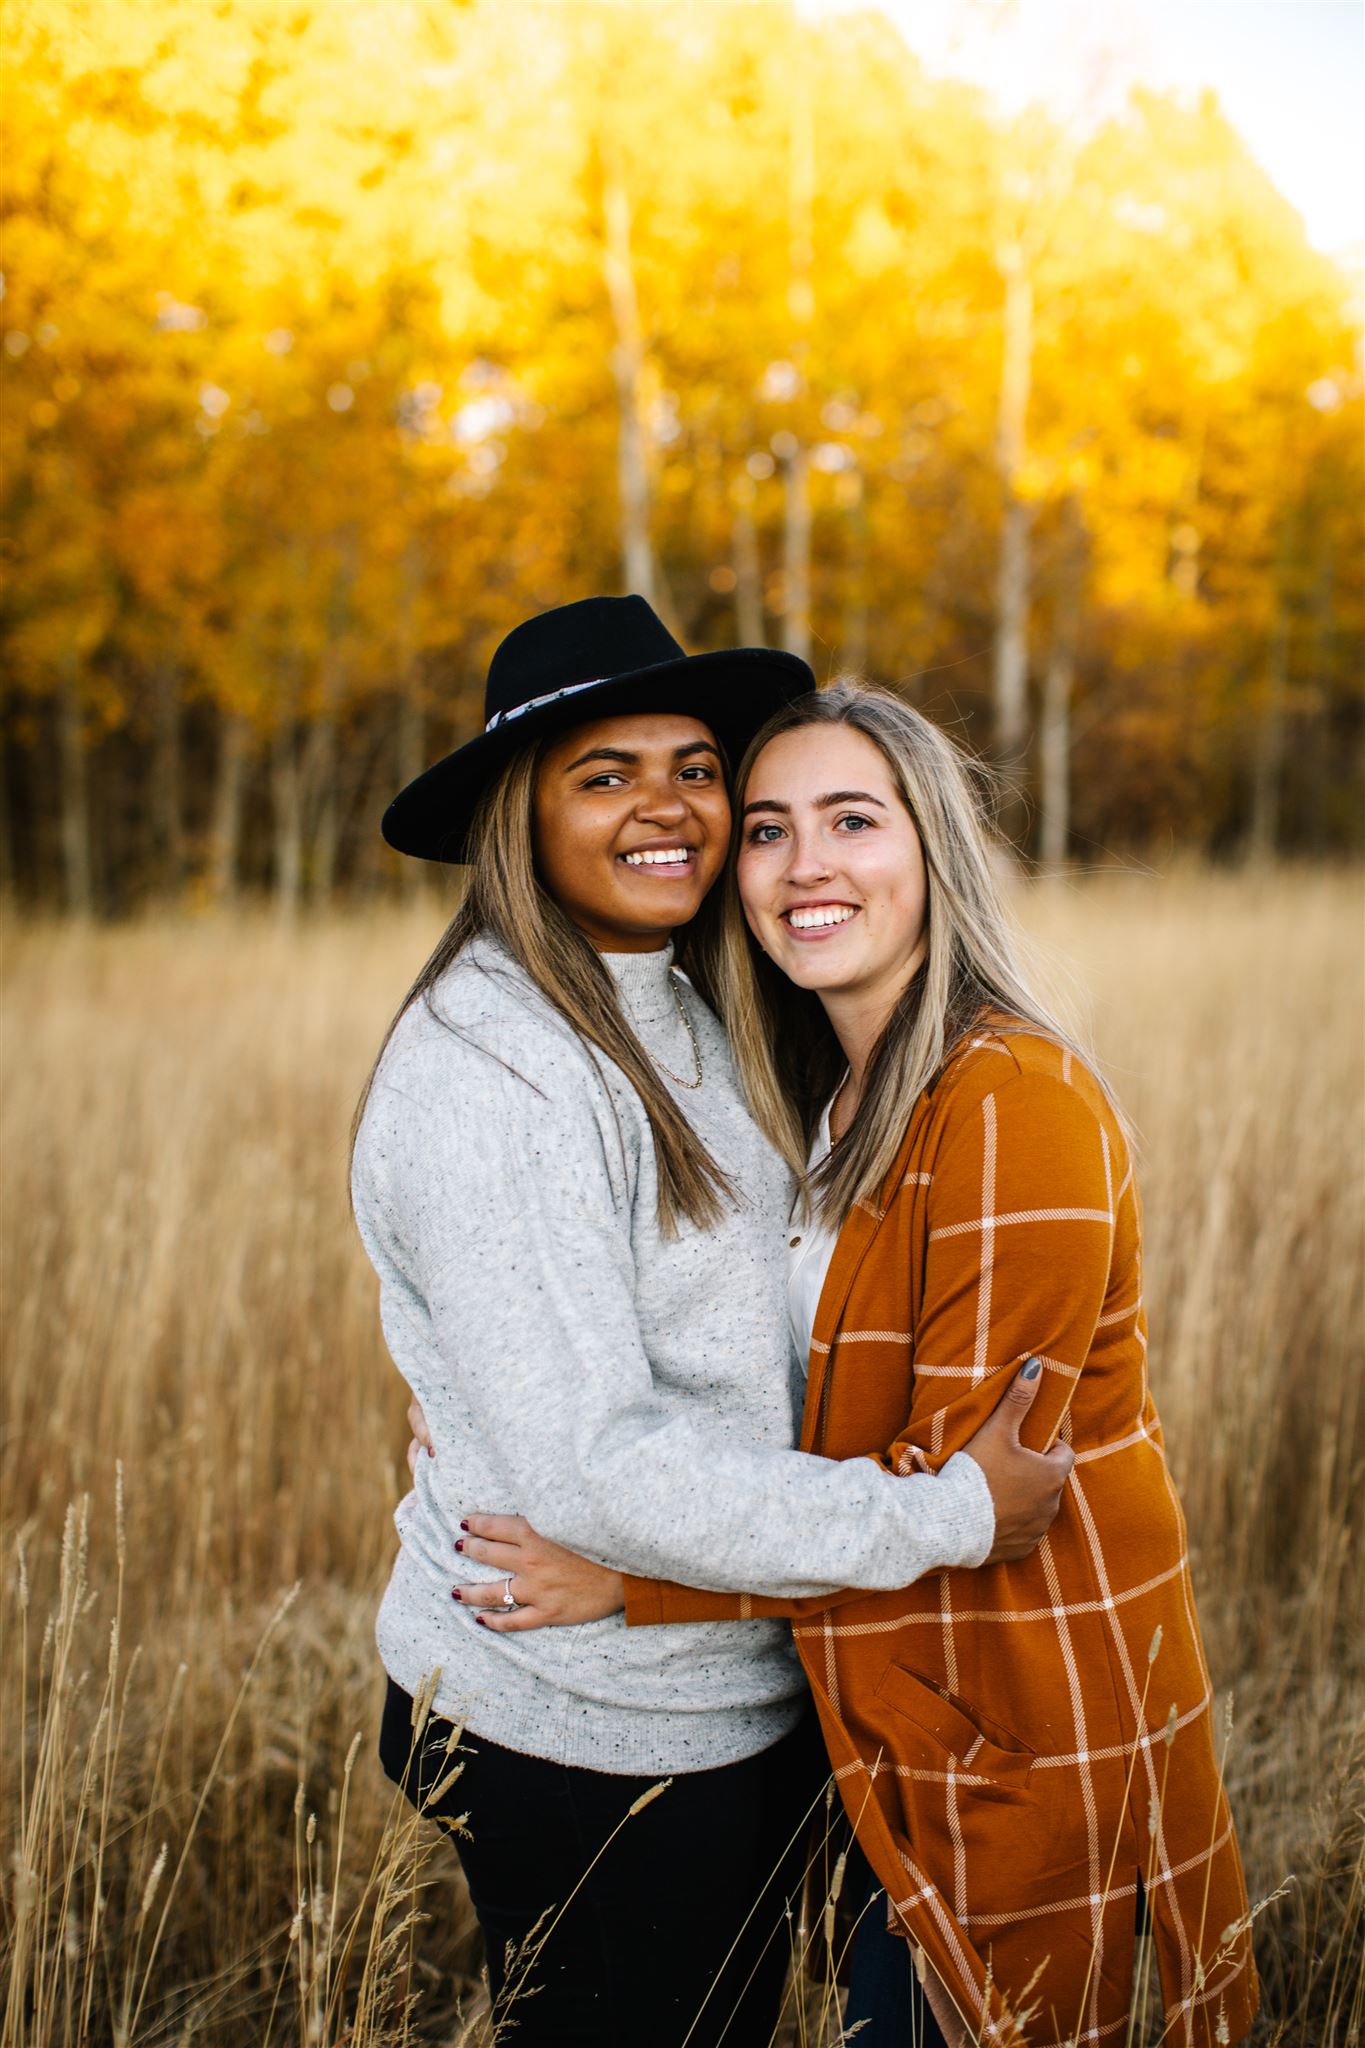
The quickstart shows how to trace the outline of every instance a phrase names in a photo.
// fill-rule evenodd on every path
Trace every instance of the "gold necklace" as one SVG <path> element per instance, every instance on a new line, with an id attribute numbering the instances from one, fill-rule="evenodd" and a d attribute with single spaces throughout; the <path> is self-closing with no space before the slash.
<path id="1" fill-rule="evenodd" d="M 702 1086 L 703 1076 L 702 1059 L 697 1039 L 683 1003 L 675 978 L 676 969 L 668 969 L 668 978 L 678 1015 L 690 1041 L 696 1068 L 696 1078 L 689 1081 L 677 1075 L 651 1052 L 649 1056 L 656 1067 L 683 1089 L 693 1091 Z"/>

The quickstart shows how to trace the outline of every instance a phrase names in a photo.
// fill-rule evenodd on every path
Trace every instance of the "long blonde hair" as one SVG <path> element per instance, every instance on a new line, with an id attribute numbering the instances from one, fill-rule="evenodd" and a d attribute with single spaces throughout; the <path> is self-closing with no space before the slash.
<path id="1" fill-rule="evenodd" d="M 883 755 L 922 844 L 927 880 L 927 954 L 885 1025 L 867 1068 L 861 1099 L 852 1123 L 810 1182 L 810 1198 L 824 1221 L 837 1229 L 856 1202 L 875 1200 L 903 1144 L 910 1109 L 986 1013 L 997 1013 L 993 1029 L 1038 1032 L 1091 1062 L 1029 984 L 993 865 L 984 801 L 965 756 L 931 722 L 889 691 L 842 679 L 774 714 L 749 746 L 736 779 L 736 851 L 741 842 L 743 796 L 757 756 L 774 738 L 807 727 L 841 725 L 865 735 Z M 798 1174 L 804 1176 L 815 1127 L 848 1064 L 817 994 L 795 987 L 768 959 L 747 929 L 732 862 L 712 979 L 754 1117 Z"/>
<path id="2" fill-rule="evenodd" d="M 683 1217 L 703 1229 L 718 1221 L 724 1198 L 733 1198 L 732 1186 L 672 1098 L 622 1010 L 614 982 L 591 944 L 545 889 L 534 861 L 533 804 L 537 772 L 546 742 L 527 746 L 512 758 L 482 797 L 470 829 L 468 882 L 459 907 L 395 1013 L 366 1082 L 352 1122 L 352 1149 L 387 1045 L 405 1012 L 421 998 L 442 1023 L 431 996 L 436 984 L 473 938 L 483 935 L 499 941 L 590 1049 L 595 1048 L 622 1071 L 641 1099 L 653 1131 L 658 1173 L 658 1216 L 662 1232 L 674 1236 Z M 697 917 L 677 941 L 678 963 L 690 969 L 694 952 L 713 949 L 718 913 L 714 889 Z"/>

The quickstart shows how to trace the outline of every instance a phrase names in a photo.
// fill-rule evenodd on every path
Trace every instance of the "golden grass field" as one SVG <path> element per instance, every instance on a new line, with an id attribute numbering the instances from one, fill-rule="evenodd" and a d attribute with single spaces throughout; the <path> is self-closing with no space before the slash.
<path id="1" fill-rule="evenodd" d="M 477 1953 L 452 1851 L 397 1814 L 372 1755 L 381 1690 L 370 1624 L 393 1544 L 389 1515 L 405 1483 L 403 1391 L 381 1347 L 372 1278 L 349 1223 L 345 1186 L 348 1115 L 386 1019 L 442 922 L 437 902 L 339 915 L 290 933 L 267 920 L 158 922 L 112 930 L 11 922 L 3 968 L 4 1570 L 0 1839 L 7 1997 L 2 2048 L 88 2043 L 334 2044 L 479 2040 Z M 1362 929 L 1360 885 L 1342 873 L 1202 874 L 1102 876 L 1023 891 L 1019 909 L 1060 977 L 1089 993 L 1095 1042 L 1142 1136 L 1153 1383 L 1187 1509 L 1214 1684 L 1235 1701 L 1225 1767 L 1255 1898 L 1265 2009 L 1257 2040 L 1336 2048 L 1361 2040 L 1365 1773 L 1365 1401 L 1362 1397 Z M 814 1986 L 784 2039 L 836 2039 L 830 1997 Z"/>

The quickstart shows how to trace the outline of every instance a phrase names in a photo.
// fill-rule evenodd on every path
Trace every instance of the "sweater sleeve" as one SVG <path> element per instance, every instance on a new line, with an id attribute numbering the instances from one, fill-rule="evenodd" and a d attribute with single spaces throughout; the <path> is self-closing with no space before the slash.
<path id="1" fill-rule="evenodd" d="M 912 1406 L 903 1431 L 874 1461 L 892 1473 L 930 1472 L 970 1460 L 955 1456 L 995 1408 L 1011 1375 L 1032 1356 L 1042 1358 L 1044 1379 L 1020 1434 L 1029 1448 L 1044 1449 L 1056 1440 L 1093 1339 L 1107 1288 L 1114 1226 L 1115 1161 L 1107 1131 L 1075 1087 L 1051 1076 L 1017 1071 L 950 1121 L 937 1157 L 928 1199 L 929 1232 L 920 1315 L 915 1333 Z M 860 1596 L 851 1588 L 832 1599 L 773 1599 L 754 1593 L 722 1607 L 711 1594 L 641 1578 L 626 1581 L 626 1616 L 631 1625 L 781 1615 L 793 1618 Z"/>
<path id="2" fill-rule="evenodd" d="M 659 1397 L 635 1312 L 633 1254 L 627 1220 L 633 1195 L 623 1137 L 607 1094 L 588 1075 L 544 1093 L 485 1058 L 474 1115 L 468 1087 L 422 1086 L 420 1073 L 376 1090 L 367 1113 L 356 1212 L 368 1242 L 390 1217 L 454 1395 L 481 1436 L 498 1446 L 517 1505 L 551 1539 L 621 1569 L 695 1581 L 727 1593 L 757 1583 L 785 1597 L 825 1595 L 846 1584 L 889 1587 L 974 1556 L 981 1541 L 984 1483 L 976 1472 L 901 1478 L 867 1460 L 845 1464 L 728 1438 L 722 1429 L 680 1414 Z"/>

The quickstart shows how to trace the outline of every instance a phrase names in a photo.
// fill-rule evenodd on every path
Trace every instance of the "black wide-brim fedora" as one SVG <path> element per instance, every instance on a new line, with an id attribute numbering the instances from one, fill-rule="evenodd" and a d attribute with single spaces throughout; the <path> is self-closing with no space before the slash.
<path id="1" fill-rule="evenodd" d="M 485 730 L 411 781 L 388 806 L 382 821 L 383 838 L 398 851 L 420 858 L 456 863 L 468 859 L 468 832 L 478 802 L 500 769 L 527 744 L 603 717 L 654 712 L 686 713 L 708 725 L 735 767 L 749 742 L 772 713 L 817 687 L 809 664 L 793 654 L 770 649 L 736 648 L 688 656 L 642 596 L 594 597 L 544 612 L 519 625 L 500 643 L 490 664 L 485 693 Z"/>

